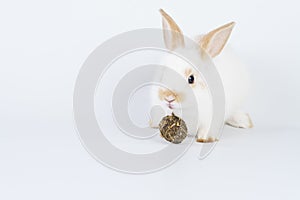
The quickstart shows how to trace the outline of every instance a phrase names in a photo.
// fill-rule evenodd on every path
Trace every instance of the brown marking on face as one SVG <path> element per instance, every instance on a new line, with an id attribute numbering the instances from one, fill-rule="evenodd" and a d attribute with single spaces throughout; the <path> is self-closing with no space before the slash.
<path id="1" fill-rule="evenodd" d="M 188 68 L 184 70 L 186 71 L 184 73 L 186 77 L 189 77 L 192 73 L 192 69 Z"/>
<path id="2" fill-rule="evenodd" d="M 194 75 L 195 80 L 196 81 L 192 84 L 187 83 L 193 88 L 196 87 L 197 78 L 195 74 L 194 74 L 192 69 L 190 68 L 185 69 L 185 72 L 184 72 L 187 82 L 190 75 Z"/>
<path id="3" fill-rule="evenodd" d="M 182 100 L 182 95 L 180 95 L 175 92 L 168 89 L 164 89 L 160 88 L 159 91 L 159 99 L 162 101 L 169 97 L 173 97 L 174 98 L 176 102 L 181 102 Z"/>

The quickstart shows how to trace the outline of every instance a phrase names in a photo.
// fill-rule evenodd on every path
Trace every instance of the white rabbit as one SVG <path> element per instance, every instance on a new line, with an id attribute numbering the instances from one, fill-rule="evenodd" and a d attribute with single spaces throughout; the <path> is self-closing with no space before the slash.
<path id="1" fill-rule="evenodd" d="M 224 47 L 231 33 L 235 23 L 231 22 L 195 39 L 199 45 L 199 49 L 186 49 L 184 42 L 184 37 L 181 30 L 171 17 L 167 13 L 160 9 L 163 19 L 163 30 L 173 30 L 171 31 L 164 31 L 164 41 L 166 46 L 169 50 L 180 49 L 187 51 L 198 59 L 206 59 L 201 55 L 201 51 L 205 51 L 213 61 L 218 71 L 222 81 L 225 93 L 226 105 L 225 123 L 231 126 L 239 128 L 250 128 L 254 126 L 248 114 L 240 111 L 242 105 L 249 91 L 249 86 L 247 74 L 243 65 L 229 49 Z M 197 130 L 197 142 L 213 142 L 218 140 L 217 136 L 208 134 L 208 132 L 212 116 L 212 103 L 209 90 L 201 77 L 192 67 L 188 65 L 181 59 L 170 55 L 161 61 L 162 65 L 171 67 L 186 79 L 186 84 L 189 84 L 192 88 L 197 100 L 199 113 L 199 120 Z M 179 104 L 184 100 L 185 91 L 180 91 L 180 87 L 168 89 L 162 87 L 154 91 L 154 97 L 152 100 L 153 105 L 156 104 L 161 105 L 167 113 L 174 112 Z M 151 114 L 150 126 L 154 128 L 158 126 L 161 116 Z M 170 79 L 167 74 L 163 74 L 162 81 Z"/>

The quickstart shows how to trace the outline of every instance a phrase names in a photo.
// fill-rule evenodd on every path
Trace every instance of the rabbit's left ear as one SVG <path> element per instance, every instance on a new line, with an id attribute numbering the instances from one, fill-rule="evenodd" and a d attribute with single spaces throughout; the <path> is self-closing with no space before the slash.
<path id="1" fill-rule="evenodd" d="M 220 54 L 220 53 L 223 49 L 234 27 L 235 23 L 233 22 L 231 22 L 216 29 L 201 37 L 199 43 L 204 50 L 212 57 L 214 57 Z"/>
<path id="2" fill-rule="evenodd" d="M 184 37 L 180 28 L 179 27 L 171 17 L 162 9 L 160 9 L 159 12 L 161 13 L 162 17 L 163 34 L 164 38 L 164 42 L 166 46 L 169 50 L 173 50 L 180 47 L 184 47 Z"/>

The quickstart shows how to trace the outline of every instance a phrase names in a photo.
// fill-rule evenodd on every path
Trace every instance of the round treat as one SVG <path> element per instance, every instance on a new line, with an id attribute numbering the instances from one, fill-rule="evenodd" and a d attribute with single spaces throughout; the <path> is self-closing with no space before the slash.
<path id="1" fill-rule="evenodd" d="M 187 134 L 187 127 L 184 121 L 178 117 L 177 117 L 173 112 L 172 115 L 166 116 L 160 121 L 159 125 L 159 129 L 161 133 L 161 136 L 166 139 L 166 140 L 175 144 L 179 144 L 180 143 L 186 138 Z"/>

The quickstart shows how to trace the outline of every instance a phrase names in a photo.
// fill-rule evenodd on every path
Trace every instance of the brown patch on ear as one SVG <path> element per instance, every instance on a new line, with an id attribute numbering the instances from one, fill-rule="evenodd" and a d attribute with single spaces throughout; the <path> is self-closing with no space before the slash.
<path id="1" fill-rule="evenodd" d="M 199 41 L 199 45 L 208 53 L 209 53 L 211 57 L 214 57 L 218 55 L 223 49 L 228 40 L 233 28 L 235 24 L 235 22 L 231 22 L 231 23 L 226 24 L 210 32 L 202 37 L 201 38 Z"/>
<path id="2" fill-rule="evenodd" d="M 162 9 L 159 10 L 163 18 L 162 23 L 164 36 L 164 40 L 165 44 L 168 49 L 173 50 L 179 47 L 183 47 L 184 45 L 184 38 L 181 30 L 179 27 L 171 17 Z"/>

